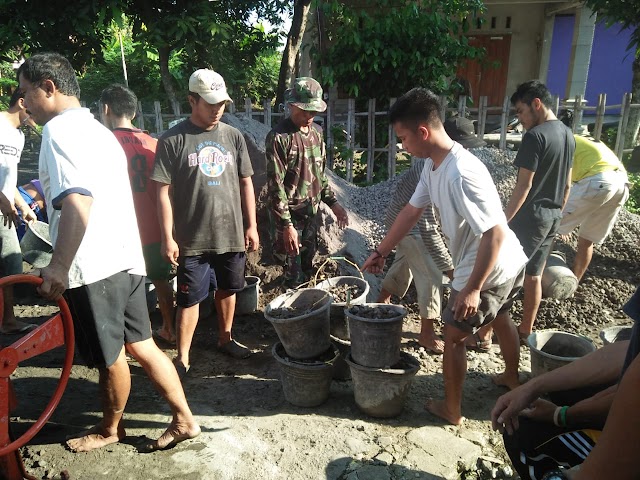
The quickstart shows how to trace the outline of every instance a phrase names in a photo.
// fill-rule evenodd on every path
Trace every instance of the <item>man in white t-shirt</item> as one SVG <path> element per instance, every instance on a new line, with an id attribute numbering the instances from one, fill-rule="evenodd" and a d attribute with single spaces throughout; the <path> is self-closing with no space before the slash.
<path id="1" fill-rule="evenodd" d="M 138 361 L 171 408 L 173 416 L 171 424 L 159 439 L 143 447 L 144 450 L 157 450 L 197 436 L 201 431 L 189 408 L 175 368 L 152 339 L 144 289 L 144 263 L 129 181 L 125 154 L 112 133 L 95 119 L 88 109 L 79 107 L 80 91 L 73 68 L 67 59 L 56 53 L 32 55 L 18 70 L 20 86 L 25 95 L 25 104 L 35 121 L 44 126 L 39 163 L 40 179 L 44 190 L 54 251 L 50 264 L 38 272 L 44 281 L 37 291 L 48 299 L 57 300 L 64 294 L 73 316 L 77 346 L 85 361 L 99 370 L 103 412 L 102 422 L 66 441 L 73 452 L 93 450 L 122 440 L 125 436 L 123 414 L 131 389 L 130 373 L 125 350 Z"/>
<path id="2" fill-rule="evenodd" d="M 432 413 L 457 426 L 463 422 L 461 411 L 462 388 L 466 371 L 466 352 L 465 339 L 484 325 L 493 322 L 506 365 L 504 373 L 493 380 L 500 385 L 514 386 L 518 384 L 519 345 L 517 331 L 508 313 L 510 307 L 522 281 L 523 269 L 527 259 L 516 237 L 507 225 L 498 194 L 488 171 L 480 160 L 447 135 L 439 115 L 439 98 L 427 89 L 416 87 L 398 99 L 389 112 L 390 120 L 398 138 L 410 154 L 427 159 L 420 181 L 410 201 L 398 215 L 387 235 L 366 261 L 362 268 L 372 273 L 381 273 L 387 255 L 408 232 L 421 216 L 426 206 L 432 203 L 439 211 L 442 230 L 447 239 L 454 266 L 451 297 L 443 314 L 445 346 L 443 365 L 445 400 L 430 400 L 425 407 Z"/>

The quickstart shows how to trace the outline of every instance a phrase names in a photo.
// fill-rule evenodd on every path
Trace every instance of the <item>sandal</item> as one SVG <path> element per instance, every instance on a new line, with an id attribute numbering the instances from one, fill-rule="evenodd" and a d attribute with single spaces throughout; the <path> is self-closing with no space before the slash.
<path id="1" fill-rule="evenodd" d="M 491 339 L 486 340 L 482 340 L 478 334 L 474 333 L 470 338 L 472 339 L 471 341 L 467 340 L 465 344 L 468 349 L 480 352 L 487 353 L 491 351 L 492 341 Z"/>
<path id="2" fill-rule="evenodd" d="M 529 346 L 528 339 L 528 337 L 531 335 L 518 330 L 519 341 L 521 346 Z"/>
<path id="3" fill-rule="evenodd" d="M 238 359 L 245 359 L 249 357 L 252 353 L 250 349 L 244 345 L 241 344 L 235 340 L 231 340 L 231 341 L 224 344 L 218 346 L 219 351 L 226 354 L 233 358 Z"/>

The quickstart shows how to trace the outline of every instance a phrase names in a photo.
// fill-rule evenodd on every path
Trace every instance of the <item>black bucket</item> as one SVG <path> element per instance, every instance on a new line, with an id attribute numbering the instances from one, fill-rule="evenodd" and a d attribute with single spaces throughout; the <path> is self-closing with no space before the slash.
<path id="1" fill-rule="evenodd" d="M 278 342 L 272 347 L 272 356 L 280 363 L 281 381 L 285 398 L 291 404 L 301 407 L 312 407 L 320 405 L 328 400 L 333 373 L 334 364 L 339 355 L 338 350 L 335 346 L 331 345 L 330 349 L 314 359 L 302 361 L 288 357 L 282 344 Z"/>

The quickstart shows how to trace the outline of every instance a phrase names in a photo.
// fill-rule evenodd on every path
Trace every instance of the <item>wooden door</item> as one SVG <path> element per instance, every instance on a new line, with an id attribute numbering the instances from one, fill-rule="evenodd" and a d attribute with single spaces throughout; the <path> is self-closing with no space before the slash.
<path id="1" fill-rule="evenodd" d="M 466 60 L 458 66 L 457 74 L 458 78 L 466 79 L 470 84 L 474 105 L 478 105 L 480 96 L 488 96 L 488 106 L 501 106 L 506 94 L 511 35 L 477 35 L 468 37 L 471 46 L 485 48 L 486 52 L 485 57 L 479 60 Z"/>

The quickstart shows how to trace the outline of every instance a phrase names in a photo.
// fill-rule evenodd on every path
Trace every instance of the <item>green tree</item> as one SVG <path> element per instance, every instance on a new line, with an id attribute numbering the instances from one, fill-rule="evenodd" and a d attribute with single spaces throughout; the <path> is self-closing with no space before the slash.
<path id="1" fill-rule="evenodd" d="M 481 0 L 458 0 L 443 2 L 439 0 L 410 1 L 390 0 L 367 0 L 354 7 L 348 6 L 337 0 L 323 2 L 322 11 L 326 19 L 328 45 L 323 53 L 316 50 L 316 57 L 321 66 L 322 82 L 332 85 L 338 84 L 346 94 L 357 97 L 385 99 L 398 96 L 414 86 L 426 86 L 437 92 L 446 92 L 461 58 L 478 58 L 484 51 L 471 47 L 463 34 L 469 27 L 468 18 L 481 12 L 484 8 Z"/>
<path id="2" fill-rule="evenodd" d="M 628 48 L 634 55 L 634 61 L 632 64 L 632 88 L 633 102 L 638 103 L 640 95 L 640 0 L 586 0 L 585 4 L 595 12 L 600 17 L 604 18 L 608 26 L 619 23 L 625 28 L 632 29 L 632 34 Z M 637 144 L 638 134 L 640 127 L 640 109 L 634 109 L 631 113 L 627 131 L 625 133 L 625 145 L 633 146 Z"/>

